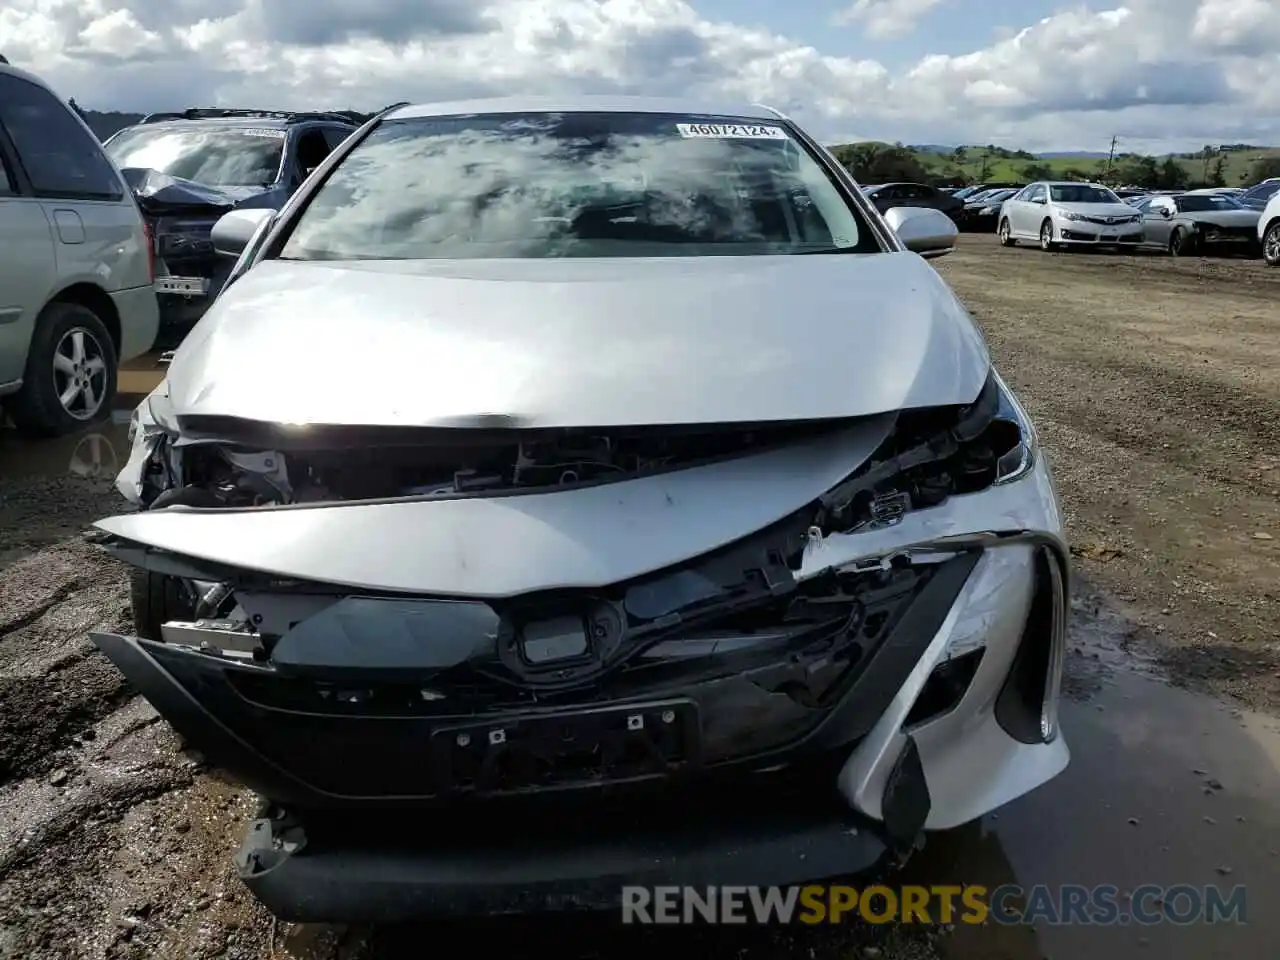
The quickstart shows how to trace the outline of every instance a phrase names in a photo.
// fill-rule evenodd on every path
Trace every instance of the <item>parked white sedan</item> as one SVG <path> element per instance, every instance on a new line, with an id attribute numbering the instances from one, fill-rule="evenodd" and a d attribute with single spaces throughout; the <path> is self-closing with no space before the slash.
<path id="1" fill-rule="evenodd" d="M 1257 237 L 1262 249 L 1263 258 L 1268 265 L 1274 267 L 1280 267 L 1280 192 L 1276 192 L 1270 199 L 1260 215 L 1257 227 Z"/>
<path id="2" fill-rule="evenodd" d="M 1063 246 L 1104 246 L 1136 248 L 1143 240 L 1142 214 L 1103 185 L 1078 182 L 1038 182 L 1029 185 L 1004 202 L 996 229 L 1002 246 L 1014 246 L 1018 240 L 1037 240 L 1043 250 L 1050 251 Z"/>

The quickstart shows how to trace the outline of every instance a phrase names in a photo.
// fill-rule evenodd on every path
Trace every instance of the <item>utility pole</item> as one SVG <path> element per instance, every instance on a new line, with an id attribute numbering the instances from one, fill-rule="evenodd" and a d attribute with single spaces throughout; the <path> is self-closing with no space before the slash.
<path id="1" fill-rule="evenodd" d="M 1113 135 L 1111 141 L 1106 170 L 1107 176 L 1110 177 L 1112 169 L 1117 142 L 1117 136 Z"/>

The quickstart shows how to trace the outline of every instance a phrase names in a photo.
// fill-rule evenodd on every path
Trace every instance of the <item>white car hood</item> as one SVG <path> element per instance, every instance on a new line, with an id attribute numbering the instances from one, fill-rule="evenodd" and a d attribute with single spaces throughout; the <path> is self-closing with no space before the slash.
<path id="1" fill-rule="evenodd" d="M 985 343 L 962 306 L 931 266 L 916 253 L 870 255 L 454 261 L 262 262 L 228 288 L 182 344 L 168 370 L 169 404 L 178 418 L 203 415 L 281 422 L 348 425 L 549 427 L 769 421 L 860 416 L 905 408 L 970 402 L 981 389 L 989 364 Z"/>

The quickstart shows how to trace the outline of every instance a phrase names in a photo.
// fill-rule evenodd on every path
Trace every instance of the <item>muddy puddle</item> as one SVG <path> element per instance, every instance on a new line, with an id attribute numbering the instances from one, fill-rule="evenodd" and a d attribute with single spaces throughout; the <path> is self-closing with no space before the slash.
<path id="1" fill-rule="evenodd" d="M 234 879 L 229 860 L 252 809 L 252 799 L 208 770 L 90 648 L 87 631 L 124 622 L 127 598 L 121 571 L 101 561 L 82 533 L 89 521 L 119 507 L 110 480 L 127 457 L 125 412 L 75 438 L 27 445 L 0 431 L 0 771 L 0 958 L 296 958 L 420 958 L 443 936 L 465 936 L 474 949 L 518 958 L 544 952 L 550 940 L 561 957 L 650 957 L 656 949 L 695 950 L 711 957 L 918 960 L 1106 960 L 1148 955 L 1176 960 L 1269 957 L 1280 940 L 1280 913 L 1270 906 L 1280 887 L 1280 722 L 1170 685 L 1157 664 L 1128 650 L 1131 627 L 1111 604 L 1084 587 L 1075 605 L 1062 725 L 1074 755 L 1061 778 L 976 824 L 933 837 L 898 880 L 928 884 L 1115 885 L 1122 899 L 1143 885 L 1246 888 L 1246 924 L 965 926 L 946 929 L 861 927 L 815 929 L 620 930 L 610 918 L 465 924 L 456 929 L 344 929 L 274 924 Z"/>

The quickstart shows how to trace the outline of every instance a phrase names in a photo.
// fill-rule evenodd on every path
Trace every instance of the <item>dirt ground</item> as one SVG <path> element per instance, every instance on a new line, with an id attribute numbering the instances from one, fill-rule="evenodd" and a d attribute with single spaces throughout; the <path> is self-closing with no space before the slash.
<path id="1" fill-rule="evenodd" d="M 937 265 L 983 327 L 998 367 L 1034 416 L 1055 473 L 1079 571 L 1118 602 L 1135 624 L 1131 642 L 1160 656 L 1177 680 L 1275 711 L 1280 705 L 1280 273 L 1256 260 L 1192 259 L 1101 253 L 1042 253 L 1038 249 L 1000 248 L 990 236 L 963 236 L 960 250 Z"/>
<path id="2" fill-rule="evenodd" d="M 1128 623 L 1126 641 L 1136 653 L 1162 660 L 1175 679 L 1275 713 L 1280 706 L 1280 273 L 1259 263 L 1003 250 L 989 236 L 964 236 L 959 252 L 937 263 L 985 329 L 998 365 L 1035 416 L 1056 473 L 1083 581 Z M 278 926 L 250 899 L 231 873 L 230 855 L 252 810 L 251 797 L 223 782 L 131 693 L 86 639 L 90 629 L 120 627 L 128 617 L 123 571 L 100 555 L 84 532 L 89 521 L 121 509 L 108 477 L 27 474 L 18 458 L 35 456 L 29 448 L 0 443 L 0 957 L 113 959 L 416 958 L 442 934 Z M 946 933 L 877 928 L 780 934 L 719 930 L 704 945 L 684 930 L 678 945 L 719 956 L 915 960 L 946 954 Z M 647 930 L 606 936 L 595 925 L 532 922 L 462 930 L 477 951 L 493 949 L 513 958 L 538 952 L 549 938 L 563 957 L 650 955 L 670 941 Z M 984 960 L 1013 955 L 983 949 Z"/>

